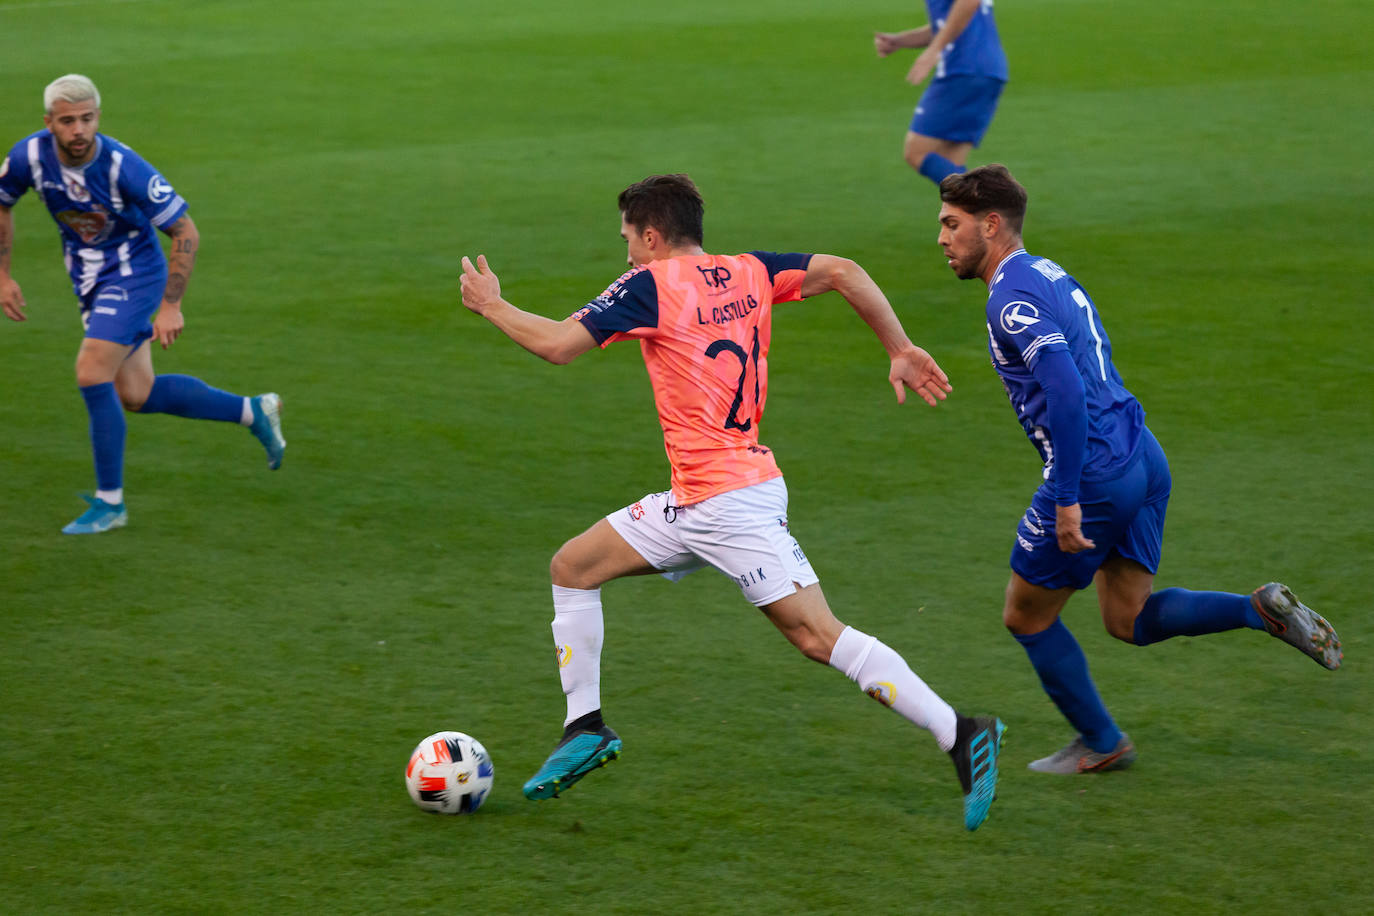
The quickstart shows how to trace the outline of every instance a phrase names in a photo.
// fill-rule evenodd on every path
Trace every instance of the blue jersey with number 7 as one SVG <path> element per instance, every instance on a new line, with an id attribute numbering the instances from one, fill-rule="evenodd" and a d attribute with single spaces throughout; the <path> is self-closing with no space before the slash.
<path id="1" fill-rule="evenodd" d="M 1045 478 L 1050 480 L 1056 456 L 1053 430 L 1049 422 L 1045 391 L 1032 372 L 1043 353 L 1068 350 L 1083 384 L 1087 417 L 1086 451 L 1082 463 L 1082 480 L 1114 479 L 1130 465 L 1145 426 L 1143 408 L 1127 388 L 1112 363 L 1110 339 L 1090 298 L 1078 282 L 1056 263 L 1018 249 L 1001 262 L 990 283 L 986 314 L 991 359 L 1023 428 L 1045 463 Z"/>

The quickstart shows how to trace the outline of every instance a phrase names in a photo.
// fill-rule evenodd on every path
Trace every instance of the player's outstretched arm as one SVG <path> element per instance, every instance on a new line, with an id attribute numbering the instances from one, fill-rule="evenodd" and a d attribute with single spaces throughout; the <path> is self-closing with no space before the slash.
<path id="1" fill-rule="evenodd" d="M 485 255 L 478 255 L 476 267 L 468 257 L 462 257 L 461 293 L 463 306 L 485 318 L 514 341 L 530 352 L 554 364 L 565 364 L 595 346 L 595 339 L 580 322 L 572 318 L 557 321 L 519 309 L 501 297 L 499 279 L 489 267 Z"/>
<path id="2" fill-rule="evenodd" d="M 8 318 L 15 321 L 27 320 L 24 313 L 25 303 L 19 284 L 10 275 L 10 258 L 13 236 L 13 219 L 11 209 L 0 205 L 0 306 Z"/>
<path id="3" fill-rule="evenodd" d="M 874 39 L 875 50 L 878 57 L 883 58 L 899 49 L 924 47 L 929 44 L 933 34 L 931 26 L 927 24 L 919 28 L 895 33 L 874 32 Z"/>
<path id="4" fill-rule="evenodd" d="M 929 353 L 911 342 L 885 295 L 862 267 L 852 260 L 828 255 L 818 254 L 813 256 L 808 266 L 801 290 L 802 297 L 809 297 L 833 290 L 838 292 L 873 330 L 887 352 L 891 361 L 889 377 L 899 403 L 904 403 L 907 389 L 913 390 L 933 407 L 952 390 L 946 375 Z"/>

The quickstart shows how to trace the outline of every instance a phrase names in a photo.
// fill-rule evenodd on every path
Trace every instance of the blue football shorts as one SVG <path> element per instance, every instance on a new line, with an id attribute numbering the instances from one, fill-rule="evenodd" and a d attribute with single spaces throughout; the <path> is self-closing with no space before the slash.
<path id="1" fill-rule="evenodd" d="M 1018 527 L 1010 559 L 1011 568 L 1029 583 L 1049 589 L 1088 587 L 1102 563 L 1115 554 L 1137 562 L 1153 573 L 1158 569 L 1162 548 L 1162 536 L 1172 479 L 1164 452 L 1147 427 L 1143 430 L 1134 461 L 1120 477 L 1104 481 L 1084 481 L 1079 488 L 1083 535 L 1095 542 L 1095 548 L 1077 554 L 1062 553 L 1057 544 L 1055 499 L 1048 483 L 1038 488 Z"/>
<path id="2" fill-rule="evenodd" d="M 160 306 L 166 283 L 166 274 L 152 274 L 146 278 L 122 277 L 98 283 L 81 301 L 81 317 L 86 337 L 95 338 L 136 347 L 153 336 L 152 319 Z"/>
<path id="3" fill-rule="evenodd" d="M 953 142 L 970 142 L 976 146 L 980 143 L 993 118 L 1004 84 L 1002 80 L 974 75 L 954 75 L 931 81 L 915 109 L 909 129 L 916 134 Z"/>

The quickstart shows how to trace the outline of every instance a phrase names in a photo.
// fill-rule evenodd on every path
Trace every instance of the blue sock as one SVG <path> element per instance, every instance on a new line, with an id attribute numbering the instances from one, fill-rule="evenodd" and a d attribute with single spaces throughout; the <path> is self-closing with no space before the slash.
<path id="1" fill-rule="evenodd" d="M 965 168 L 938 154 L 932 152 L 925 155 L 918 169 L 919 173 L 928 178 L 938 185 L 946 176 L 964 172 Z"/>
<path id="2" fill-rule="evenodd" d="M 123 408 L 112 381 L 95 385 L 79 387 L 85 401 L 90 419 L 90 435 L 93 451 L 98 491 L 112 491 L 122 489 L 122 471 L 126 431 L 126 424 Z"/>
<path id="3" fill-rule="evenodd" d="M 1085 656 L 1076 640 L 1061 620 L 1057 619 L 1051 627 L 1039 633 L 1028 635 L 1013 634 L 1026 651 L 1046 693 L 1094 752 L 1106 753 L 1115 748 L 1122 734 L 1105 707 L 1090 676 Z"/>
<path id="4" fill-rule="evenodd" d="M 1194 636 L 1241 628 L 1264 629 L 1264 624 L 1253 607 L 1249 596 L 1230 593 L 1194 591 L 1178 588 L 1168 588 L 1151 594 L 1135 621 L 1133 639 L 1135 644 L 1143 646 L 1181 635 Z"/>
<path id="5" fill-rule="evenodd" d="M 146 401 L 140 409 L 141 413 L 166 413 L 181 417 L 239 423 L 242 417 L 243 397 L 215 389 L 198 378 L 177 374 L 157 375 Z"/>

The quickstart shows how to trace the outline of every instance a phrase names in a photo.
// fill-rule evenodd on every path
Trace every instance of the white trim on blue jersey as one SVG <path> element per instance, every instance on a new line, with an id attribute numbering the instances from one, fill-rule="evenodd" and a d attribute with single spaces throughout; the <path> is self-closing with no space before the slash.
<path id="1" fill-rule="evenodd" d="M 113 150 L 111 156 L 111 163 L 108 177 L 113 209 L 118 213 L 122 213 L 124 209 L 123 199 L 118 187 L 118 179 L 123 160 L 123 154 L 118 150 Z"/>

